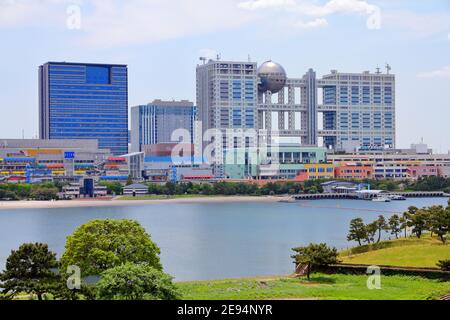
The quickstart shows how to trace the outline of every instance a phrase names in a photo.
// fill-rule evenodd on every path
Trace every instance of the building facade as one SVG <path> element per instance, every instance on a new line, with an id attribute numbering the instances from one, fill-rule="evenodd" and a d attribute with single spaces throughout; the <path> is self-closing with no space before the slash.
<path id="1" fill-rule="evenodd" d="M 367 148 L 388 149 L 395 148 L 396 139 L 395 114 L 395 76 L 390 73 L 382 74 L 379 70 L 375 73 L 366 72 L 360 73 L 340 73 L 334 71 L 320 79 L 312 68 L 302 78 L 290 78 L 282 66 L 272 61 L 265 62 L 258 68 L 257 63 L 249 62 L 216 61 L 211 60 L 205 64 L 197 66 L 197 102 L 200 118 L 203 124 L 203 132 L 209 129 L 256 129 L 258 133 L 258 144 L 263 136 L 270 145 L 274 139 L 283 142 L 317 146 L 323 137 L 323 146 L 329 149 Z M 246 141 L 224 141 L 223 149 L 244 146 Z"/>
<path id="2" fill-rule="evenodd" d="M 185 100 L 181 101 L 166 101 L 156 100 L 150 104 L 133 107 L 131 111 L 131 152 L 143 152 L 143 145 L 148 145 L 183 142 L 193 144 L 194 142 L 196 120 L 197 118 L 197 108 L 190 102 Z M 174 133 L 180 129 L 184 130 L 189 136 L 183 135 L 183 138 L 179 135 L 174 136 Z M 183 140 L 190 139 L 187 141 Z"/>
<path id="3" fill-rule="evenodd" d="M 97 140 L 38 140 L 30 139 L 26 140 L 12 139 L 4 139 L 0 141 L 0 178 L 6 181 L 14 181 L 34 183 L 39 182 L 52 181 L 56 179 L 72 179 L 76 180 L 86 176 L 97 175 L 99 166 L 106 161 L 110 155 L 109 150 L 99 149 Z"/>
<path id="4" fill-rule="evenodd" d="M 246 178 L 252 178 L 248 165 L 239 164 L 235 166 L 225 165 L 225 152 L 232 153 L 231 149 L 254 148 L 263 148 L 269 145 L 297 144 L 307 147 L 319 147 L 323 138 L 323 147 L 334 150 L 393 149 L 396 141 L 395 112 L 395 76 L 390 74 L 388 69 L 387 74 L 366 72 L 354 74 L 334 71 L 320 79 L 312 68 L 302 78 L 290 78 L 282 66 L 272 61 L 268 61 L 259 66 L 255 62 L 204 60 L 204 64 L 197 66 L 197 103 L 203 134 L 212 129 L 220 131 L 223 136 L 214 138 L 214 173 L 217 178 L 240 175 L 229 171 L 243 172 L 238 167 L 244 168 Z M 314 172 L 315 168 L 309 168 L 303 174 L 303 178 L 324 176 L 328 177 L 332 172 Z M 245 158 L 251 157 L 251 151 L 247 151 Z"/>
<path id="5" fill-rule="evenodd" d="M 323 114 L 323 129 L 318 134 L 324 138 L 324 143 L 327 148 L 349 151 L 353 149 L 367 148 L 390 149 L 395 148 L 396 139 L 395 84 L 395 76 L 388 73 L 383 75 L 379 70 L 375 73 L 366 72 L 362 73 L 341 73 L 333 71 L 328 75 L 324 76 L 318 83 L 319 87 L 323 88 L 323 104 L 318 107 L 318 111 Z"/>
<path id="6" fill-rule="evenodd" d="M 54 140 L 70 139 L 83 140 L 91 139 L 98 140 L 100 148 L 109 150 L 116 155 L 128 154 L 128 73 L 126 65 L 84 64 L 80 63 L 50 62 L 39 67 L 39 133 L 41 139 Z"/>

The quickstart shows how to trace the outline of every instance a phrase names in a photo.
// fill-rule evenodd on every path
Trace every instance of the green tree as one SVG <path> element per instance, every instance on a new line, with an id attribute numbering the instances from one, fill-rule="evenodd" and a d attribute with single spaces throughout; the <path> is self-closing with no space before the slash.
<path id="1" fill-rule="evenodd" d="M 377 242 L 378 244 L 381 240 L 381 236 L 383 230 L 384 231 L 388 230 L 388 225 L 384 216 L 382 215 L 380 215 L 376 221 L 378 229 L 378 237 Z"/>
<path id="2" fill-rule="evenodd" d="M 53 292 L 58 285 L 59 276 L 51 269 L 57 269 L 58 265 L 55 253 L 51 252 L 46 244 L 37 243 L 35 244 L 23 244 L 17 251 L 13 251 L 6 261 L 6 270 L 0 274 L 0 287 L 3 288 L 2 292 L 9 298 L 14 298 L 18 293 L 23 292 L 37 295 L 38 300 L 42 300 L 45 293 Z"/>
<path id="3" fill-rule="evenodd" d="M 441 206 L 434 206 L 429 209 L 429 221 L 430 231 L 436 234 L 445 245 L 447 239 L 447 235 L 450 231 L 450 208 L 445 209 Z"/>
<path id="4" fill-rule="evenodd" d="M 127 262 L 136 263 L 145 263 L 159 270 L 163 270 L 159 258 L 160 250 L 156 244 L 152 241 L 150 236 L 138 222 L 127 220 L 116 220 L 108 219 L 106 220 L 95 220 L 81 226 L 70 236 L 67 239 L 64 253 L 61 259 L 62 270 L 66 270 L 68 266 L 75 265 L 80 268 L 83 276 L 98 275 L 106 270 L 120 265 Z"/>
<path id="5" fill-rule="evenodd" d="M 31 193 L 30 197 L 36 200 L 41 201 L 47 201 L 51 200 L 58 199 L 58 189 L 56 188 L 49 188 L 39 187 L 41 188 L 36 188 L 31 191 Z"/>
<path id="6" fill-rule="evenodd" d="M 379 230 L 379 225 L 378 221 L 375 221 L 365 226 L 366 234 L 366 241 L 368 244 L 376 242 L 375 241 L 375 236 Z"/>
<path id="7" fill-rule="evenodd" d="M 150 266 L 143 264 L 137 264 L 128 263 L 103 271 L 101 279 L 96 285 L 98 300 L 176 300 L 181 297 L 172 281 L 172 277 Z"/>
<path id="8" fill-rule="evenodd" d="M 396 214 L 395 214 L 389 218 L 388 225 L 390 232 L 393 236 L 394 234 L 397 240 L 398 239 L 398 235 L 401 233 L 402 229 L 401 218 Z"/>
<path id="9" fill-rule="evenodd" d="M 362 218 L 357 218 L 350 221 L 350 230 L 348 235 L 347 238 L 348 241 L 357 241 L 360 247 L 362 245 L 362 241 L 367 238 L 367 234 L 364 222 Z"/>
<path id="10" fill-rule="evenodd" d="M 134 183 L 133 179 L 131 175 L 129 175 L 126 183 L 126 186 L 129 186 L 133 184 Z"/>
<path id="11" fill-rule="evenodd" d="M 300 247 L 292 249 L 296 254 L 292 256 L 296 263 L 297 264 L 303 264 L 307 265 L 307 277 L 310 281 L 310 275 L 314 268 L 323 266 L 327 266 L 331 264 L 339 263 L 338 256 L 338 252 L 336 248 L 331 248 L 324 244 L 311 244 L 305 247 Z"/>
<path id="12" fill-rule="evenodd" d="M 437 265 L 441 270 L 446 271 L 450 271 L 450 260 L 442 260 L 438 262 Z"/>
<path id="13" fill-rule="evenodd" d="M 420 239 L 424 231 L 426 231 L 430 215 L 428 211 L 423 209 L 419 209 L 413 214 L 409 215 L 409 217 L 408 226 L 412 228 L 412 232 Z"/>
<path id="14" fill-rule="evenodd" d="M 121 183 L 117 182 L 100 182 L 99 185 L 107 187 L 107 192 L 109 195 L 113 195 L 113 194 L 117 195 L 121 195 L 123 191 L 123 187 Z"/>

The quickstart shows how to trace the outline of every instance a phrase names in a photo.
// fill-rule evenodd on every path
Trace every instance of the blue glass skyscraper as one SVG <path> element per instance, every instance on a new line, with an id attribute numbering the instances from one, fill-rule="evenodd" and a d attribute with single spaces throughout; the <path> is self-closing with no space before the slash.
<path id="1" fill-rule="evenodd" d="M 113 154 L 120 155 L 128 153 L 128 78 L 126 65 L 84 64 L 83 63 L 49 62 L 39 67 L 39 122 L 40 138 L 52 140 L 69 139 L 97 139 L 101 149 L 110 149 Z"/>

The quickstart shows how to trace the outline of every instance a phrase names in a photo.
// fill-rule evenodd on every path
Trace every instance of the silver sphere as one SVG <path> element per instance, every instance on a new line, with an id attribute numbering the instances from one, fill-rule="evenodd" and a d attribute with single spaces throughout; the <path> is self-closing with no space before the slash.
<path id="1" fill-rule="evenodd" d="M 278 92 L 284 88 L 286 84 L 287 79 L 287 75 L 285 69 L 279 64 L 271 61 L 267 61 L 261 65 L 258 69 L 257 73 L 259 78 L 260 78 L 259 91 L 264 93 L 268 91 L 274 94 Z"/>

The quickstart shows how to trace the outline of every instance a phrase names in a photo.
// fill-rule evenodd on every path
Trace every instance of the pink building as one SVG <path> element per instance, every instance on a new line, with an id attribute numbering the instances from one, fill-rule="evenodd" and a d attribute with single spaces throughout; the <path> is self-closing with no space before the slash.
<path id="1" fill-rule="evenodd" d="M 408 178 L 413 179 L 418 179 L 423 177 L 438 176 L 439 174 L 438 168 L 434 166 L 421 166 L 417 165 L 419 166 L 409 166 L 407 169 L 407 174 Z"/>

